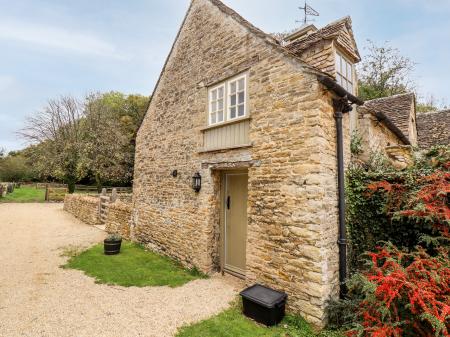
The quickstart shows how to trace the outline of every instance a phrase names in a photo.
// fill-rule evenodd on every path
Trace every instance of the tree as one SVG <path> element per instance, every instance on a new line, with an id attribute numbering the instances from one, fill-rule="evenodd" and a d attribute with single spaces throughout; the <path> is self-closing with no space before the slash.
<path id="1" fill-rule="evenodd" d="M 134 162 L 134 143 L 137 131 L 142 121 L 148 101 L 146 97 L 135 95 L 126 96 L 117 92 L 91 94 L 86 98 L 85 107 L 85 118 L 83 122 L 83 135 L 82 158 L 80 168 L 82 175 L 92 175 L 99 190 L 105 182 L 124 184 L 128 184 L 132 181 Z"/>
<path id="2" fill-rule="evenodd" d="M 415 86 L 410 77 L 415 65 L 409 58 L 401 55 L 398 49 L 391 47 L 388 42 L 383 46 L 379 46 L 368 39 L 368 53 L 359 68 L 359 94 L 362 99 L 367 100 L 395 95 L 404 93 L 414 91 Z"/>
<path id="3" fill-rule="evenodd" d="M 420 102 L 417 103 L 417 112 L 420 113 L 426 112 L 437 111 L 440 109 L 448 109 L 446 102 L 444 99 L 440 100 L 437 99 L 434 95 L 430 94 Z"/>
<path id="4" fill-rule="evenodd" d="M 18 133 L 32 143 L 40 145 L 40 150 L 47 164 L 47 167 L 51 169 L 52 176 L 63 181 L 68 184 L 69 193 L 73 193 L 75 188 L 75 184 L 78 179 L 78 167 L 80 158 L 82 129 L 81 128 L 81 119 L 83 115 L 82 105 L 74 98 L 70 96 L 62 96 L 58 99 L 49 100 L 46 107 L 27 119 L 25 128 Z"/>
<path id="5" fill-rule="evenodd" d="M 28 165 L 27 160 L 20 152 L 13 152 L 7 155 L 9 156 L 0 157 L 0 181 L 14 182 L 27 181 L 31 179 L 32 177 L 31 167 Z"/>

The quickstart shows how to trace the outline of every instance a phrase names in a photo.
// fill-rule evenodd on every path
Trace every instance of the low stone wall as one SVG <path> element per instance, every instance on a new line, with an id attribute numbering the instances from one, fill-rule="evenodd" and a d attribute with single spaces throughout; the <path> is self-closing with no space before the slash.
<path id="1" fill-rule="evenodd" d="M 118 200 L 117 201 L 108 205 L 107 215 L 105 225 L 106 225 L 105 229 L 107 233 L 114 234 L 120 234 L 124 239 L 129 240 L 130 238 L 130 222 L 132 210 L 131 204 Z"/>
<path id="2" fill-rule="evenodd" d="M 120 198 L 113 202 L 106 201 L 105 206 L 103 209 L 107 216 L 100 217 L 99 206 L 100 201 L 99 197 L 79 194 L 66 194 L 64 201 L 64 210 L 72 214 L 77 218 L 90 225 L 97 225 L 104 224 L 106 232 L 113 234 L 120 234 L 125 239 L 130 240 L 130 222 L 132 211 L 132 207 L 127 198 L 122 199 Z"/>
<path id="3" fill-rule="evenodd" d="M 99 225 L 99 213 L 98 209 L 99 205 L 99 200 L 97 197 L 87 196 L 76 194 L 66 194 L 64 201 L 64 210 L 72 214 L 77 218 L 82 221 L 90 225 Z"/>

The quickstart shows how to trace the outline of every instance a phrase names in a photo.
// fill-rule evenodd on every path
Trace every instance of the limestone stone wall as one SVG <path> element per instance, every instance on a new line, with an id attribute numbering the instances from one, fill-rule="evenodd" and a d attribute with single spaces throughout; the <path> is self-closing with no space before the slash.
<path id="1" fill-rule="evenodd" d="M 132 208 L 130 203 L 123 202 L 123 201 L 118 200 L 113 203 L 110 203 L 108 206 L 105 228 L 106 232 L 113 234 L 120 234 L 124 239 L 129 240 L 130 238 L 130 226 L 131 214 Z"/>
<path id="2" fill-rule="evenodd" d="M 80 195 L 81 194 L 66 194 L 64 201 L 64 210 L 70 213 L 82 221 L 90 225 L 99 225 L 99 214 L 98 210 L 99 204 L 99 199 L 96 197 Z"/>
<path id="3" fill-rule="evenodd" d="M 307 50 L 302 54 L 302 59 L 309 64 L 335 77 L 335 48 L 331 40 L 324 40 L 316 44 L 315 44 Z"/>
<path id="4" fill-rule="evenodd" d="M 259 282 L 287 292 L 289 296 L 288 309 L 303 316 L 316 325 L 324 324 L 326 300 L 338 294 L 337 204 L 335 127 L 330 93 L 318 83 L 316 75 L 300 61 L 282 53 L 262 35 L 212 0 L 194 0 L 153 96 L 149 109 L 137 137 L 132 218 L 132 236 L 137 240 L 190 266 L 194 265 L 205 272 L 218 271 L 220 258 L 220 171 L 239 168 L 248 170 L 248 225 L 246 278 L 248 283 Z M 242 72 L 247 72 L 248 78 L 251 147 L 211 152 L 202 152 L 202 131 L 206 122 L 208 86 Z M 202 177 L 202 189 L 198 194 L 191 189 L 191 176 L 198 171 Z M 346 133 L 345 145 L 349 144 L 347 116 L 344 121 Z M 175 168 L 178 172 L 177 178 L 170 175 Z"/>
<path id="5" fill-rule="evenodd" d="M 367 161 L 375 154 L 381 154 L 388 157 L 388 154 L 386 148 L 390 146 L 396 146 L 403 145 L 402 141 L 390 130 L 382 123 L 380 122 L 364 108 L 360 107 L 358 110 L 358 133 L 361 138 L 363 152 L 357 157 L 363 161 Z"/>

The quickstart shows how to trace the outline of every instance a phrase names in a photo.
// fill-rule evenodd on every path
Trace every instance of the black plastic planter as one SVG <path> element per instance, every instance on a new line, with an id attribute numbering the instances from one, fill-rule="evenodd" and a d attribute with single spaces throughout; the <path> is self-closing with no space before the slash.
<path id="1" fill-rule="evenodd" d="M 118 240 L 111 240 L 105 239 L 104 242 L 104 254 L 107 255 L 116 255 L 120 253 L 121 243 L 122 243 L 122 239 Z"/>
<path id="2" fill-rule="evenodd" d="M 242 291 L 240 294 L 243 300 L 243 311 L 244 315 L 258 322 L 267 326 L 272 326 L 278 324 L 283 318 L 285 314 L 285 306 L 287 298 L 287 293 L 279 292 L 264 286 L 257 284 Z"/>

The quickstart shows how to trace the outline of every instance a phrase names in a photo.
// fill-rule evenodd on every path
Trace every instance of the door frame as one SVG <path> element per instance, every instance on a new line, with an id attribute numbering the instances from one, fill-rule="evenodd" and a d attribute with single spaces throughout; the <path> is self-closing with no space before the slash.
<path id="1" fill-rule="evenodd" d="M 245 279 L 245 274 L 243 275 L 225 268 L 226 250 L 226 199 L 227 195 L 226 191 L 227 183 L 227 175 L 247 175 L 247 182 L 248 180 L 248 169 L 231 169 L 229 170 L 222 170 L 220 173 L 220 270 L 222 275 L 226 273 L 240 278 Z M 248 214 L 248 201 L 247 203 L 247 216 Z M 248 229 L 248 222 L 247 227 Z"/>

